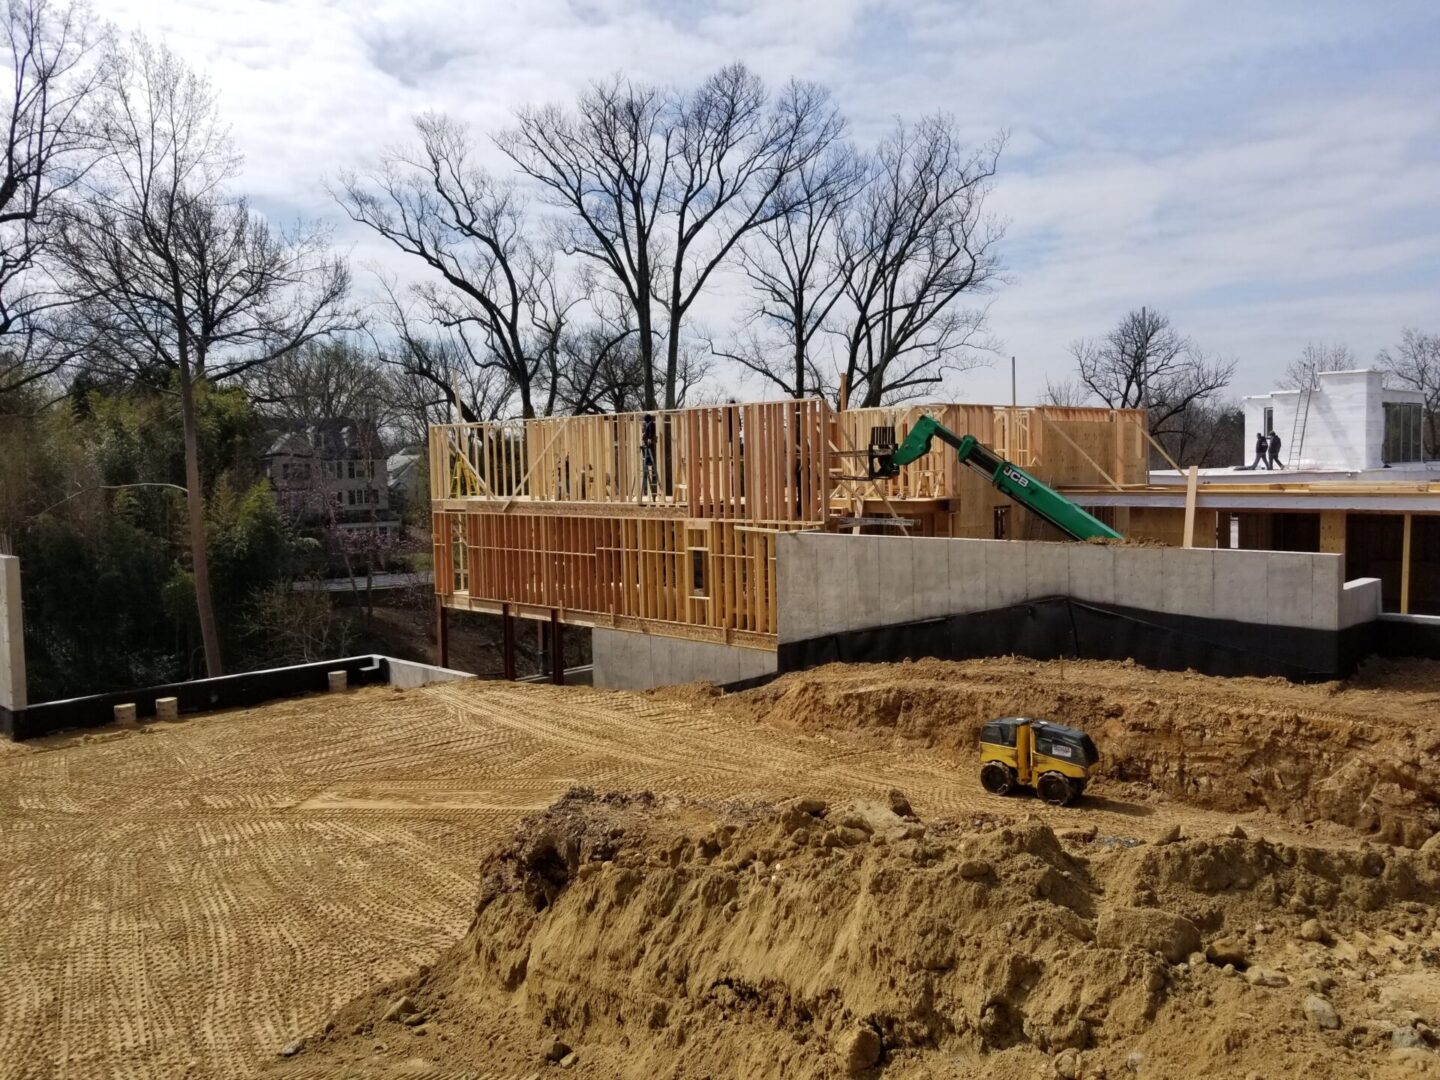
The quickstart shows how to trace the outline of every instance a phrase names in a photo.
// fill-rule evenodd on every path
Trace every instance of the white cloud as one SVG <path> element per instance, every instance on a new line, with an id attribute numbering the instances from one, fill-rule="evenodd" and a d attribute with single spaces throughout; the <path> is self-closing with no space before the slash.
<path id="1" fill-rule="evenodd" d="M 443 109 L 486 131 L 502 126 L 521 103 L 568 98 L 589 79 L 622 69 L 642 79 L 689 81 L 736 57 L 774 81 L 794 75 L 830 84 L 864 140 L 874 138 L 895 116 L 949 110 L 978 141 L 1002 127 L 1013 132 L 993 205 L 1012 222 L 1007 250 L 1015 281 L 994 297 L 993 328 L 1022 360 L 1022 394 L 1038 392 L 1046 372 L 1063 377 L 1069 340 L 1102 332 L 1131 306 L 1159 305 L 1207 348 L 1243 359 L 1242 393 L 1263 389 L 1308 338 L 1345 341 L 1368 358 L 1408 323 L 1440 328 L 1440 114 L 1440 75 L 1425 51 L 1440 30 L 1440 13 L 1422 0 L 1396 0 L 1384 9 L 1325 0 L 1220 7 L 1202 0 L 922 0 L 656 0 L 549 0 L 391 3 L 239 0 L 113 0 L 102 13 L 126 29 L 140 26 L 210 72 L 246 159 L 244 185 L 266 208 L 334 219 L 356 259 L 404 266 L 383 244 L 345 224 L 322 188 L 325 179 L 407 136 L 409 117 L 423 109 Z M 970 399 L 1008 398 L 1008 365 L 1000 364 L 959 388 Z M 718 296 L 704 307 L 711 328 L 719 330 L 738 298 Z"/>

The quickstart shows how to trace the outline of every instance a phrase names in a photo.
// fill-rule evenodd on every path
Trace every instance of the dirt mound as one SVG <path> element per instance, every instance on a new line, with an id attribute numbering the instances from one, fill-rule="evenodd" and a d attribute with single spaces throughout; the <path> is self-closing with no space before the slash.
<path id="1" fill-rule="evenodd" d="M 1434 1047 L 1440 1019 L 1440 931 L 1432 905 L 1440 890 L 1440 845 L 1426 851 L 1308 849 L 1236 836 L 1150 841 L 1075 830 L 1060 836 L 1038 821 L 927 826 L 915 820 L 904 797 L 832 807 L 808 798 L 773 806 L 718 807 L 641 796 L 599 796 L 580 789 L 531 819 L 487 859 L 472 924 L 463 940 L 426 971 L 351 1004 L 278 1071 L 285 1075 L 332 1076 L 568 1068 L 583 1076 L 744 1077 L 935 1076 L 1010 1078 L 1305 1074 L 1316 1080 L 1440 1074 Z"/>
<path id="2" fill-rule="evenodd" d="M 1360 829 L 1389 842 L 1417 846 L 1440 829 L 1440 665 L 1424 662 L 1388 665 L 1367 670 L 1351 682 L 1300 687 L 1278 679 L 1218 679 L 1186 673 L 1157 672 L 1122 663 L 1046 663 L 1012 660 L 961 662 L 926 661 L 888 665 L 834 665 L 784 677 L 767 686 L 716 702 L 782 726 L 853 737 L 876 745 L 909 745 L 955 751 L 971 764 L 981 724 L 999 715 L 1030 715 L 1083 727 L 1100 745 L 1104 778 L 1134 783 L 1197 806 L 1233 812 L 1263 808 L 1296 821 L 1325 820 Z"/>

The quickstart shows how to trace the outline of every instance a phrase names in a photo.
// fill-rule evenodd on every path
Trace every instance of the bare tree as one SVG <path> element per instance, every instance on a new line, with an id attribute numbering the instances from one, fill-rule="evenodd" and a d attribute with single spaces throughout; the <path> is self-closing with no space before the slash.
<path id="1" fill-rule="evenodd" d="M 966 150 L 950 118 L 932 115 L 911 127 L 900 122 L 875 152 L 869 186 L 852 207 L 839 234 L 838 257 L 844 273 L 848 324 L 844 333 L 845 369 L 853 397 L 864 408 L 913 396 L 939 384 L 948 374 L 978 367 L 989 344 L 984 337 L 986 309 L 961 306 L 964 299 L 983 293 L 997 283 L 999 268 L 995 250 L 1005 229 L 985 212 L 985 202 L 1004 142 L 1001 136 L 979 150 Z"/>
<path id="2" fill-rule="evenodd" d="M 240 163 L 218 118 L 209 84 L 166 49 L 136 37 L 127 49 L 108 55 L 100 88 L 99 132 L 104 141 L 105 161 L 87 180 L 85 195 L 67 208 L 57 249 L 68 285 L 87 298 L 82 307 L 87 350 L 99 365 L 179 391 L 184 438 L 187 500 L 196 603 L 208 674 L 222 674 L 223 662 L 211 599 L 206 551 L 205 500 L 199 461 L 195 398 L 197 384 L 232 378 L 282 356 L 342 326 L 349 271 L 330 254 L 323 231 L 301 229 L 288 236 L 276 232 L 224 189 Z"/>
<path id="3" fill-rule="evenodd" d="M 425 114 L 414 120 L 420 143 L 415 148 L 387 150 L 377 170 L 366 175 L 343 174 L 335 197 L 352 219 L 367 226 L 438 273 L 439 280 L 425 283 L 419 289 L 435 321 L 456 331 L 458 340 L 475 366 L 502 371 L 518 392 L 523 417 L 549 414 L 555 406 L 555 371 L 559 341 L 576 301 L 558 281 L 552 255 L 532 246 L 526 205 L 509 184 L 497 181 L 476 164 L 467 128 L 441 115 Z"/>
<path id="4" fill-rule="evenodd" d="M 396 369 L 395 385 L 418 422 L 414 434 L 422 441 L 428 424 L 454 422 L 477 423 L 496 419 L 506 414 L 514 399 L 514 383 L 502 368 L 490 366 L 478 367 L 471 363 L 471 354 L 454 328 L 437 325 L 429 309 L 416 313 L 416 298 L 400 295 L 393 281 L 382 275 L 377 277 L 382 295 L 376 306 L 380 325 L 369 327 L 372 345 L 379 360 Z"/>
<path id="5" fill-rule="evenodd" d="M 1165 431 L 1156 436 L 1169 454 L 1180 466 L 1220 467 L 1233 465 L 1245 457 L 1244 413 L 1237 401 L 1198 401 L 1170 420 Z"/>
<path id="6" fill-rule="evenodd" d="M 566 211 L 558 236 L 562 249 L 606 272 L 633 312 L 644 379 L 646 408 L 676 407 L 681 380 L 682 334 L 687 316 L 714 273 L 750 231 L 788 212 L 787 184 L 791 177 L 825 152 L 843 133 L 844 123 L 823 89 L 794 81 L 773 98 L 749 69 L 736 63 L 722 69 L 688 94 L 616 78 L 591 85 L 572 114 L 555 106 L 520 111 L 517 127 L 499 138 L 500 146 L 524 172 L 544 186 L 552 202 Z M 655 360 L 657 341 L 665 345 L 663 369 Z"/>
<path id="7" fill-rule="evenodd" d="M 1144 308 L 1128 313 L 1114 330 L 1102 338 L 1076 341 L 1071 347 L 1081 382 L 1109 408 L 1146 409 L 1151 434 L 1158 438 L 1183 431 L 1186 411 L 1210 401 L 1232 379 L 1236 362 L 1208 358 L 1190 339 L 1178 333 L 1164 314 Z"/>
<path id="8" fill-rule="evenodd" d="M 1306 344 L 1299 358 L 1290 361 L 1282 378 L 1277 385 L 1282 389 L 1312 390 L 1318 387 L 1318 375 L 1323 372 L 1351 370 L 1355 369 L 1357 362 L 1349 347 L 1343 344 L 1328 344 L 1311 342 Z"/>
<path id="9" fill-rule="evenodd" d="M 93 164 L 96 154 L 84 109 L 94 89 L 95 71 L 87 62 L 95 41 L 90 9 L 82 4 L 60 6 L 45 0 L 7 0 L 2 14 L 10 56 L 11 91 L 0 185 L 0 393 L 7 393 L 54 373 L 71 355 L 62 337 L 54 333 L 53 324 L 71 298 L 57 290 L 42 262 L 53 237 L 57 205 Z"/>
<path id="10" fill-rule="evenodd" d="M 1048 405 L 1071 407 L 1084 405 L 1093 398 L 1090 388 L 1080 379 L 1065 379 L 1054 383 L 1047 375 L 1044 400 Z"/>
<path id="11" fill-rule="evenodd" d="M 828 152 L 804 164 L 792 174 L 779 198 L 786 211 L 759 226 L 740 248 L 741 265 L 756 298 L 755 306 L 745 315 L 743 329 L 730 349 L 711 349 L 761 377 L 796 399 L 827 388 L 813 348 L 843 292 L 844 272 L 832 255 L 833 236 L 848 207 L 864 188 L 866 164 L 847 144 L 835 143 Z"/>
<path id="12" fill-rule="evenodd" d="M 1426 418 L 1427 456 L 1432 458 L 1440 456 L 1440 335 L 1423 333 L 1414 328 L 1405 328 L 1402 333 L 1401 343 L 1394 350 L 1384 349 L 1377 355 L 1377 363 L 1393 382 L 1423 394 Z"/>

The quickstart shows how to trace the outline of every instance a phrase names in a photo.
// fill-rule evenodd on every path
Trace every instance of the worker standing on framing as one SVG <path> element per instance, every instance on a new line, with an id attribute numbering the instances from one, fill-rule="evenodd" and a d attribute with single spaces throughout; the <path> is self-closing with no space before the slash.
<path id="1" fill-rule="evenodd" d="M 657 437 L 655 417 L 647 412 L 642 419 L 642 440 L 641 444 L 642 464 L 642 485 L 639 501 L 643 502 L 647 492 L 653 494 L 658 502 L 659 486 L 656 459 Z"/>

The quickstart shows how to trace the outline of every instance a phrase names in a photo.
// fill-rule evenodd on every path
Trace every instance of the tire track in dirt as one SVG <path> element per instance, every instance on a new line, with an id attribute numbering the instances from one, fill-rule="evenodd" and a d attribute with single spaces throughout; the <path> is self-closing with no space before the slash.
<path id="1" fill-rule="evenodd" d="M 142 733 L 54 737 L 0 753 L 0 1078 L 229 1077 L 247 1074 L 345 1002 L 381 982 L 410 972 L 461 935 L 471 915 L 481 852 L 526 813 L 574 785 L 680 794 L 707 800 L 771 800 L 801 793 L 836 799 L 903 788 L 927 819 L 1032 813 L 1059 825 L 1075 818 L 1034 801 L 998 802 L 978 790 L 968 761 L 942 752 L 877 749 L 766 725 L 699 702 L 594 690 L 476 682 L 405 692 L 367 689 L 147 727 Z M 1086 817 L 1118 836 L 1152 832 L 1177 819 L 1195 831 L 1219 831 L 1234 818 L 1161 804 L 1138 806 L 1098 799 Z"/>

